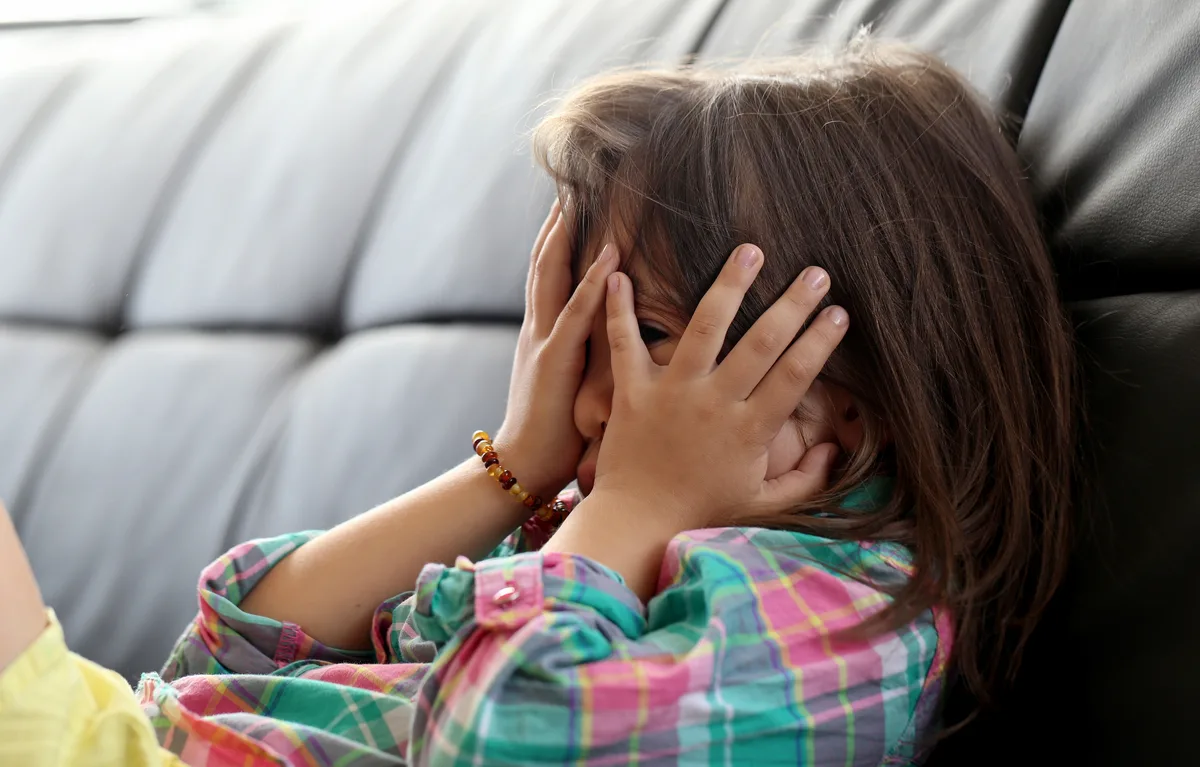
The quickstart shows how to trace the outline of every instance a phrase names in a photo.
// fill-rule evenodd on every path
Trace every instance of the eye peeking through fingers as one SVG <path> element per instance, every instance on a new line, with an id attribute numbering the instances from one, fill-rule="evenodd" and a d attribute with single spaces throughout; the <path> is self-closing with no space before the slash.
<path id="1" fill-rule="evenodd" d="M 639 321 L 638 326 L 641 338 L 646 347 L 650 348 L 668 339 L 670 335 L 667 331 L 654 325 L 644 321 Z"/>

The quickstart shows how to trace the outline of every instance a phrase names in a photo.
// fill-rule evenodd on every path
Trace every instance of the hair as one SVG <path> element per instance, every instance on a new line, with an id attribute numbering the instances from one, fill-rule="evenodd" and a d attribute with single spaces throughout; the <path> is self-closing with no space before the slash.
<path id="1" fill-rule="evenodd" d="M 598 240 L 620 229 L 625 264 L 636 258 L 663 287 L 661 300 L 681 317 L 690 317 L 736 245 L 753 241 L 767 256 L 727 335 L 729 349 L 809 263 L 824 266 L 832 284 L 826 298 L 851 312 L 850 330 L 821 373 L 823 378 L 848 390 L 863 421 L 864 438 L 823 496 L 762 523 L 840 539 L 897 541 L 913 551 L 914 572 L 886 609 L 867 622 L 876 630 L 910 622 L 934 604 L 950 607 L 955 620 L 954 666 L 979 702 L 1014 679 L 1026 643 L 1068 566 L 1079 394 L 1072 335 L 1020 163 L 998 117 L 959 75 L 934 56 L 860 37 L 841 53 L 700 67 L 619 71 L 591 79 L 573 92 L 534 131 L 534 153 L 569 203 L 577 266 Z M 841 508 L 840 500 L 875 473 L 894 477 L 892 499 L 868 512 Z"/>
<path id="2" fill-rule="evenodd" d="M 575 231 L 575 259 L 617 227 L 624 231 L 623 263 L 635 258 L 666 288 L 662 299 L 682 317 L 689 317 L 738 243 L 756 243 L 767 257 L 727 336 L 729 349 L 810 263 L 828 270 L 832 286 L 822 305 L 842 304 L 851 316 L 850 330 L 821 374 L 850 393 L 864 425 L 864 439 L 822 497 L 763 523 L 839 539 L 895 541 L 912 548 L 916 570 L 885 610 L 868 622 L 875 628 L 903 625 L 936 604 L 953 610 L 955 667 L 979 701 L 1013 679 L 1029 636 L 1065 572 L 1069 547 L 1078 388 L 1072 336 L 1021 165 L 997 117 L 963 79 L 938 59 L 910 48 L 862 39 L 829 57 L 796 57 L 664 70 L 625 70 L 593 78 L 571 93 L 534 131 L 534 155 L 555 181 Z M 876 473 L 895 477 L 893 493 L 887 504 L 866 512 L 840 507 L 839 500 Z"/>

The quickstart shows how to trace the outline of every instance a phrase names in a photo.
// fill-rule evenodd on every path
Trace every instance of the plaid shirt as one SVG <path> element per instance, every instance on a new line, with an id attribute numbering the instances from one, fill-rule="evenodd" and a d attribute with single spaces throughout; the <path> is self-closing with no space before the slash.
<path id="1" fill-rule="evenodd" d="M 584 557 L 526 552 L 518 533 L 486 561 L 426 566 L 415 590 L 379 605 L 373 622 L 373 652 L 355 653 L 324 646 L 295 625 L 271 621 L 239 610 L 240 601 L 273 566 L 319 533 L 301 533 L 241 544 L 207 568 L 200 578 L 200 615 L 180 639 L 160 675 L 145 675 L 137 692 L 163 746 L 194 767 L 214 765 L 537 764 L 620 765 L 638 763 L 860 765 L 914 763 L 937 726 L 938 699 L 951 643 L 949 616 L 935 609 L 899 630 L 862 639 L 839 634 L 889 604 L 888 590 L 902 584 L 910 571 L 907 553 L 899 547 L 831 541 L 798 533 L 752 528 L 694 530 L 676 537 L 668 548 L 658 595 L 644 606 L 616 573 Z"/>

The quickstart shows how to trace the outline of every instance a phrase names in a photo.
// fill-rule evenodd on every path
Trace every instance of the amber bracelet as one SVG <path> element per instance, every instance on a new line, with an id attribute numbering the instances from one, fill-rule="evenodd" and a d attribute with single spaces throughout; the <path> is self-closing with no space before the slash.
<path id="1" fill-rule="evenodd" d="M 539 518 L 546 522 L 566 514 L 565 508 L 559 509 L 559 501 L 549 506 L 544 505 L 542 498 L 524 489 L 510 471 L 502 466 L 498 455 L 494 448 L 490 437 L 486 432 L 476 431 L 473 435 L 473 448 L 482 461 L 487 473 L 498 481 L 502 488 L 506 490 Z"/>

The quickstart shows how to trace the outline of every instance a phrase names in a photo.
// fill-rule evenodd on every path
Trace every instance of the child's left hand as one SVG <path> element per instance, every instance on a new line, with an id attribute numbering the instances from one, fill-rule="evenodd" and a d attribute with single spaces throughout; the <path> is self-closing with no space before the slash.
<path id="1" fill-rule="evenodd" d="M 767 481 L 768 448 L 848 330 L 848 316 L 840 307 L 827 307 L 793 344 L 793 339 L 829 288 L 828 274 L 816 267 L 806 269 L 771 308 L 765 312 L 719 365 L 717 361 L 730 325 L 763 262 L 763 253 L 752 245 L 738 247 L 698 307 L 667 366 L 655 365 L 640 338 L 629 277 L 618 273 L 608 277 L 607 324 L 614 388 L 612 409 L 599 456 L 594 495 L 617 499 L 643 522 L 662 521 L 674 532 L 730 523 L 734 511 L 747 508 L 765 511 L 785 508 L 824 490 L 830 468 L 839 451 L 834 444 L 817 445 L 805 454 L 797 468 Z"/>

